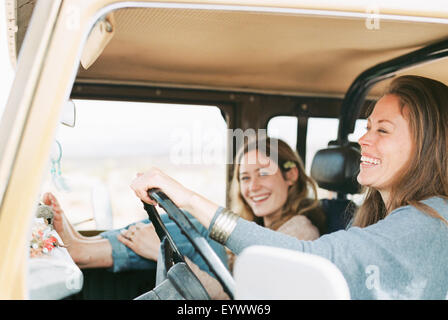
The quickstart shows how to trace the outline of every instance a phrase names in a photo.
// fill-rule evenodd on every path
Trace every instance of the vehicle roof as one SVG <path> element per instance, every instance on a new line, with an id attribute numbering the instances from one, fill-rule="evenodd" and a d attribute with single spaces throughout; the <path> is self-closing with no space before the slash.
<path id="1" fill-rule="evenodd" d="M 132 83 L 171 87 L 193 88 L 274 93 L 292 95 L 343 96 L 356 76 L 366 69 L 379 63 L 441 40 L 448 38 L 448 7 L 440 1 L 429 1 L 414 3 L 406 1 L 376 1 L 378 7 L 372 7 L 368 1 L 331 1 L 295 1 L 265 1 L 189 1 L 192 5 L 179 8 L 172 5 L 168 8 L 133 8 L 119 9 L 113 13 L 114 35 L 97 60 L 86 70 L 80 65 L 75 82 L 112 83 Z M 448 83 L 448 58 L 417 67 L 404 73 L 431 77 Z M 15 52 L 20 45 L 34 2 L 18 0 L 17 13 L 18 32 L 15 40 Z M 375 95 L 380 94 L 382 87 L 378 86 L 371 92 Z M 209 4 L 221 4 L 218 9 Z"/>

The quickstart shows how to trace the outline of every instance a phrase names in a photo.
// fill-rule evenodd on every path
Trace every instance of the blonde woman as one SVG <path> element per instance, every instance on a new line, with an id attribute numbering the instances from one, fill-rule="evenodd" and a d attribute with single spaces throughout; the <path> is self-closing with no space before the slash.
<path id="1" fill-rule="evenodd" d="M 320 208 L 317 196 L 316 184 L 306 173 L 301 159 L 289 146 L 286 142 L 279 139 L 267 138 L 246 143 L 236 156 L 230 192 L 231 209 L 245 219 L 249 221 L 254 221 L 273 230 L 284 229 L 287 222 L 294 227 L 301 224 L 295 222 L 311 223 L 320 234 L 326 233 L 326 225 L 325 216 Z M 307 232 L 310 228 L 304 228 L 301 232 Z M 259 146 L 263 146 L 261 151 Z"/>
<path id="2" fill-rule="evenodd" d="M 359 140 L 362 155 L 358 180 L 367 190 L 366 198 L 356 215 L 352 227 L 323 236 L 313 241 L 302 241 L 262 227 L 246 220 L 189 190 L 159 170 L 153 169 L 135 179 L 131 186 L 139 198 L 148 203 L 154 203 L 147 195 L 147 189 L 159 187 L 180 207 L 187 209 L 207 228 L 212 237 L 223 232 L 222 222 L 233 227 L 220 241 L 236 254 L 252 245 L 267 245 L 287 248 L 319 255 L 332 261 L 341 271 L 347 281 L 352 299 L 446 299 L 448 291 L 448 279 L 445 274 L 448 263 L 448 141 L 448 88 L 445 84 L 431 79 L 415 76 L 403 76 L 395 79 L 383 97 L 378 100 L 368 119 L 367 132 Z M 372 265 L 381 274 L 374 285 L 367 285 Z"/>
<path id="3" fill-rule="evenodd" d="M 230 193 L 231 205 L 235 212 L 239 212 L 242 218 L 268 228 L 301 240 L 314 240 L 326 232 L 326 226 L 325 215 L 320 207 L 316 194 L 316 186 L 313 180 L 306 175 L 302 161 L 297 154 L 283 140 L 266 138 L 245 143 L 236 156 Z M 158 243 L 157 237 L 153 228 L 130 230 L 119 239 L 135 252 L 144 257 L 153 260 L 157 259 L 159 245 L 149 247 L 148 243 Z M 218 282 L 188 260 L 190 266 L 202 282 L 213 299 L 225 299 L 227 296 Z M 230 269 L 232 267 L 234 255 L 229 254 Z M 135 233 L 132 237 L 131 232 Z"/>

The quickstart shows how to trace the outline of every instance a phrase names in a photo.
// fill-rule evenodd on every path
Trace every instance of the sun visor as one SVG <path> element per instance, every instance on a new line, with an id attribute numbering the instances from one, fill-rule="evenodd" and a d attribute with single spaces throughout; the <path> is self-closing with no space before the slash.
<path id="1" fill-rule="evenodd" d="M 361 188 L 356 178 L 359 172 L 360 158 L 361 156 L 359 150 L 353 146 L 333 146 L 326 149 L 319 150 L 314 157 L 311 168 L 311 175 L 316 181 L 319 186 L 324 189 L 341 193 L 352 194 L 359 193 Z"/>
<path id="2" fill-rule="evenodd" d="M 113 37 L 115 32 L 115 21 L 113 13 L 109 13 L 109 14 L 98 21 L 94 26 L 89 35 L 82 54 L 81 59 L 81 64 L 84 69 L 88 69 L 97 59 L 101 54 L 107 45 Z"/>

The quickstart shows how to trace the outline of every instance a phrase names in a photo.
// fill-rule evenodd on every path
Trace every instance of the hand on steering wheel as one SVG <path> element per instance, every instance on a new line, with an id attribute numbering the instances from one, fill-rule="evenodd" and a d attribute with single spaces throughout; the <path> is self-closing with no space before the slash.
<path id="1" fill-rule="evenodd" d="M 149 189 L 148 194 L 151 203 L 156 202 L 165 210 L 171 219 L 175 222 L 182 232 L 192 244 L 207 264 L 212 272 L 214 273 L 228 295 L 233 299 L 234 289 L 234 281 L 230 273 L 202 235 L 198 231 L 185 214 L 159 189 Z M 177 247 L 168 231 L 165 227 L 157 212 L 153 206 L 144 202 L 145 209 L 148 213 L 150 219 L 153 223 L 156 231 L 160 239 L 165 239 L 171 248 L 172 259 L 174 263 L 185 262 Z"/>

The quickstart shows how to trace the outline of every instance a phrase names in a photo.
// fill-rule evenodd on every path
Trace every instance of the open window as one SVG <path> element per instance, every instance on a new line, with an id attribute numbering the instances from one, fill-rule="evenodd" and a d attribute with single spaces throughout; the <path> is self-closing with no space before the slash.
<path id="1" fill-rule="evenodd" d="M 74 128 L 59 126 L 56 138 L 62 150 L 60 161 L 53 161 L 42 190 L 54 192 L 63 206 L 67 217 L 78 230 L 104 230 L 121 227 L 148 217 L 141 204 L 129 186 L 137 172 L 143 172 L 153 165 L 171 174 L 180 182 L 188 185 L 194 190 L 220 204 L 225 205 L 226 166 L 223 160 L 227 150 L 225 141 L 227 125 L 218 107 L 208 106 L 112 101 L 83 100 L 76 100 L 77 122 Z"/>

